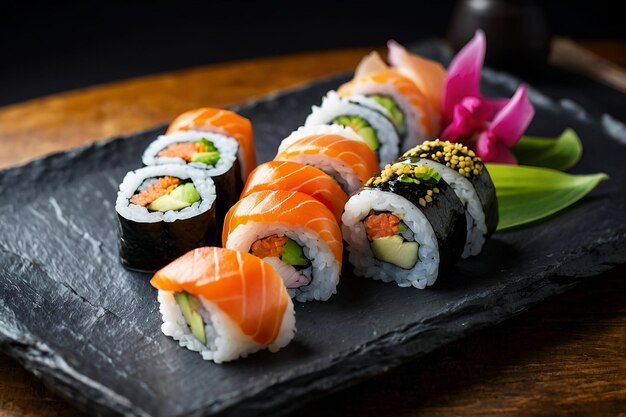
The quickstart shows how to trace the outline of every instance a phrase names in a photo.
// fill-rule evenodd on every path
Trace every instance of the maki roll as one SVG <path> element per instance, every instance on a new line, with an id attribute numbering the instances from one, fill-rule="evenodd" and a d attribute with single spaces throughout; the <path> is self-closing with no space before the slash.
<path id="1" fill-rule="evenodd" d="M 280 145 L 275 160 L 280 161 L 290 161 L 313 166 L 323 171 L 337 181 L 346 193 L 350 194 L 359 188 L 364 182 L 378 171 L 378 162 L 376 156 L 363 140 L 355 132 L 350 129 L 339 126 L 302 127 L 285 139 Z"/>
<path id="2" fill-rule="evenodd" d="M 265 348 L 275 352 L 285 346 L 293 339 L 295 331 L 295 318 L 293 305 L 277 272 L 268 264 L 250 254 L 214 247 L 202 247 L 189 252 L 158 271 L 151 280 L 151 285 L 158 289 L 158 299 L 163 322 L 161 329 L 164 334 L 178 341 L 181 346 L 200 353 L 204 359 L 219 363 L 233 360 Z"/>
<path id="3" fill-rule="evenodd" d="M 186 165 L 206 171 L 207 175 L 211 176 L 215 184 L 216 192 L 219 197 L 216 206 L 217 222 L 221 223 L 228 209 L 237 201 L 243 185 L 242 181 L 240 165 L 238 158 L 239 143 L 231 137 L 219 133 L 194 131 L 176 131 L 169 134 L 160 136 L 147 147 L 143 155 L 143 164 L 148 165 L 177 164 Z"/>
<path id="4" fill-rule="evenodd" d="M 432 141 L 427 141 L 405 153 L 401 159 L 415 166 L 427 165 L 437 170 L 445 182 L 449 184 L 464 206 L 466 215 L 467 231 L 465 246 L 462 256 L 464 258 L 476 255 L 480 253 L 486 241 L 494 232 L 498 223 L 498 211 L 495 187 L 485 166 L 475 153 L 459 143 L 438 140 Z"/>
<path id="5" fill-rule="evenodd" d="M 239 146 L 237 154 L 239 163 L 241 168 L 241 176 L 243 183 L 256 165 L 256 158 L 252 126 L 249 120 L 232 111 L 216 108 L 209 108 L 208 107 L 188 111 L 177 117 L 169 126 L 166 133 L 170 134 L 177 131 L 190 131 L 211 132 L 221 134 L 233 138 L 238 142 Z"/>
<path id="6" fill-rule="evenodd" d="M 335 216 L 339 223 L 348 197 L 335 180 L 324 172 L 312 166 L 303 165 L 299 163 L 286 161 L 271 161 L 258 166 L 250 175 L 242 193 L 241 198 L 257 191 L 270 190 L 281 190 L 302 192 L 316 199 L 326 206 Z"/>
<path id="7" fill-rule="evenodd" d="M 273 266 L 281 276 L 291 296 L 299 301 L 326 300 L 335 293 L 341 268 L 343 247 L 341 232 L 334 216 L 322 203 L 301 192 L 278 190 L 280 191 L 260 191 L 252 193 L 233 206 L 227 215 L 223 229 L 222 242 L 224 247 L 250 253 L 262 259 Z"/>
<path id="8" fill-rule="evenodd" d="M 421 289 L 433 284 L 442 270 L 456 262 L 463 250 L 465 242 L 466 224 L 463 206 L 450 186 L 444 181 L 436 170 L 428 165 L 416 166 L 405 163 L 395 163 L 386 167 L 379 176 L 371 178 L 364 187 L 351 197 L 345 207 L 342 229 L 349 253 L 349 259 L 357 275 L 379 279 L 385 282 L 395 282 L 402 287 L 414 286 Z"/>
<path id="9" fill-rule="evenodd" d="M 145 167 L 128 173 L 120 185 L 116 202 L 120 240 L 120 259 L 122 264 L 129 269 L 144 271 L 154 271 L 192 249 L 214 243 L 216 239 L 215 208 L 215 189 L 213 181 L 205 171 L 182 165 L 162 165 Z"/>
<path id="10" fill-rule="evenodd" d="M 313 106 L 312 112 L 306 119 L 305 126 L 312 126 L 328 124 L 336 124 L 351 128 L 360 135 L 376 154 L 381 168 L 399 156 L 400 138 L 394 125 L 391 121 L 391 116 L 387 109 L 373 99 L 364 96 L 356 95 L 347 98 L 341 97 L 334 91 L 330 91 L 323 100 L 321 106 Z"/>
<path id="11" fill-rule="evenodd" d="M 401 151 L 407 150 L 426 139 L 433 138 L 438 132 L 439 118 L 438 109 L 433 108 L 418 86 L 409 78 L 388 67 L 377 53 L 372 53 L 362 61 L 356 71 L 354 79 L 341 86 L 338 91 L 339 95 L 343 97 L 350 97 L 354 95 L 364 95 L 376 101 L 387 110 L 402 140 Z"/>

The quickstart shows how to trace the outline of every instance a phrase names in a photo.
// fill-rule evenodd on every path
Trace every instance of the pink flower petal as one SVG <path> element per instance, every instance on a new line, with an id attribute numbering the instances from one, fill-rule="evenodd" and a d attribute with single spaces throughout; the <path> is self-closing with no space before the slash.
<path id="1" fill-rule="evenodd" d="M 464 97 L 454 108 L 454 113 L 452 122 L 445 128 L 442 134 L 442 139 L 454 141 L 472 136 L 474 132 L 483 130 L 493 114 L 490 104 L 483 100 L 482 98 L 469 96 L 471 97 Z"/>
<path id="2" fill-rule="evenodd" d="M 476 154 L 485 162 L 491 162 L 511 164 L 516 164 L 517 160 L 507 146 L 499 142 L 495 136 L 490 131 L 485 131 L 480 134 L 476 143 Z"/>
<path id="3" fill-rule="evenodd" d="M 464 46 L 456 55 L 453 59 L 448 69 L 444 84 L 444 94 L 442 108 L 444 123 L 448 123 L 452 119 L 455 105 L 460 102 L 463 97 L 470 96 L 480 97 L 480 77 L 486 49 L 486 42 L 484 32 L 479 29 L 469 43 Z"/>
<path id="4" fill-rule="evenodd" d="M 518 141 L 530 123 L 534 115 L 534 108 L 527 97 L 527 86 L 523 85 L 519 87 L 514 95 L 506 105 L 496 114 L 489 128 L 490 132 L 497 137 L 498 141 L 510 148 Z"/>

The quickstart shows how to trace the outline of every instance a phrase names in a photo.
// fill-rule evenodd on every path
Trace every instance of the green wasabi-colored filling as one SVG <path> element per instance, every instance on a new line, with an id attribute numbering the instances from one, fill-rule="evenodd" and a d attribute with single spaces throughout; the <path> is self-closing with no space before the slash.
<path id="1" fill-rule="evenodd" d="M 201 307 L 200 302 L 193 296 L 185 292 L 174 293 L 175 299 L 179 306 L 187 324 L 189 327 L 193 335 L 204 345 L 207 343 L 204 324 L 200 311 Z"/>
<path id="2" fill-rule="evenodd" d="M 369 147 L 375 152 L 380 146 L 380 142 L 375 131 L 365 119 L 359 116 L 342 115 L 336 118 L 331 122 L 333 123 L 341 125 L 345 127 L 349 127 L 362 137 Z"/>
<path id="3" fill-rule="evenodd" d="M 375 101 L 387 110 L 389 114 L 392 121 L 400 133 L 401 131 L 402 135 L 405 131 L 405 119 L 404 114 L 395 101 L 391 97 L 383 95 L 371 95 L 367 96 Z"/>
<path id="4" fill-rule="evenodd" d="M 216 165 L 220 158 L 220 154 L 213 142 L 206 138 L 202 138 L 195 142 L 206 150 L 202 152 L 197 152 L 193 154 L 191 162 L 198 162 L 203 163 L 207 165 Z"/>
<path id="5" fill-rule="evenodd" d="M 308 265 L 310 261 L 306 257 L 303 252 L 303 248 L 299 245 L 292 239 L 288 239 L 283 249 L 281 257 L 281 261 L 282 261 L 293 266 L 304 266 Z"/>

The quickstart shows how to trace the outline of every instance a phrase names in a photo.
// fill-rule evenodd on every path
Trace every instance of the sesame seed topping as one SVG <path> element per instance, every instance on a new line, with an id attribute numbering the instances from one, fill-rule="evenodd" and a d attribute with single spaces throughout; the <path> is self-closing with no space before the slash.
<path id="1" fill-rule="evenodd" d="M 453 143 L 437 139 L 433 141 L 427 141 L 410 150 L 403 155 L 406 157 L 411 157 L 419 155 L 420 158 L 430 159 L 441 163 L 467 177 L 479 175 L 482 171 L 484 165 L 480 158 L 476 156 L 475 152 L 469 149 L 461 143 Z"/>

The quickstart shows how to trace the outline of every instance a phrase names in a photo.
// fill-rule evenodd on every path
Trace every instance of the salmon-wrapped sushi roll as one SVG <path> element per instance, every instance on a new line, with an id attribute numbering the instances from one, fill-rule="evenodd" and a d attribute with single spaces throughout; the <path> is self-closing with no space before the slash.
<path id="1" fill-rule="evenodd" d="M 375 154 L 360 136 L 351 129 L 335 125 L 320 125 L 322 126 L 301 127 L 281 142 L 275 160 L 280 161 L 291 161 L 313 166 L 323 171 L 336 180 L 348 195 L 353 192 L 378 171 L 378 162 Z"/>
<path id="2" fill-rule="evenodd" d="M 338 222 L 340 222 L 342 212 L 347 201 L 347 195 L 333 178 L 315 167 L 288 161 L 271 161 L 260 165 L 250 174 L 241 196 L 242 198 L 256 191 L 271 190 L 282 190 L 303 192 L 324 204 L 335 216 Z"/>
<path id="3" fill-rule="evenodd" d="M 326 300 L 336 292 L 342 261 L 342 238 L 340 229 L 334 216 L 324 205 L 315 199 L 301 192 L 279 190 L 254 192 L 241 200 L 230 210 L 226 217 L 223 230 L 222 241 L 224 247 L 250 253 L 261 258 L 272 265 L 280 274 L 291 295 L 299 301 Z"/>
<path id="4" fill-rule="evenodd" d="M 432 107 L 431 103 L 418 86 L 409 78 L 397 71 L 388 67 L 376 53 L 372 53 L 361 62 L 355 74 L 355 78 L 339 88 L 338 92 L 340 96 L 347 97 L 355 95 L 364 95 L 374 100 L 387 109 L 402 139 L 402 151 L 407 150 L 425 140 L 433 138 L 438 134 L 440 117 L 439 110 Z"/>
<path id="5" fill-rule="evenodd" d="M 181 346 L 200 353 L 204 359 L 219 363 L 233 360 L 265 348 L 275 352 L 288 344 L 293 338 L 295 331 L 295 316 L 292 302 L 278 274 L 272 266 L 249 254 L 216 247 L 202 247 L 187 253 L 158 271 L 151 280 L 151 284 L 158 289 L 158 298 L 163 321 L 162 330 L 164 334 L 177 340 Z"/>

